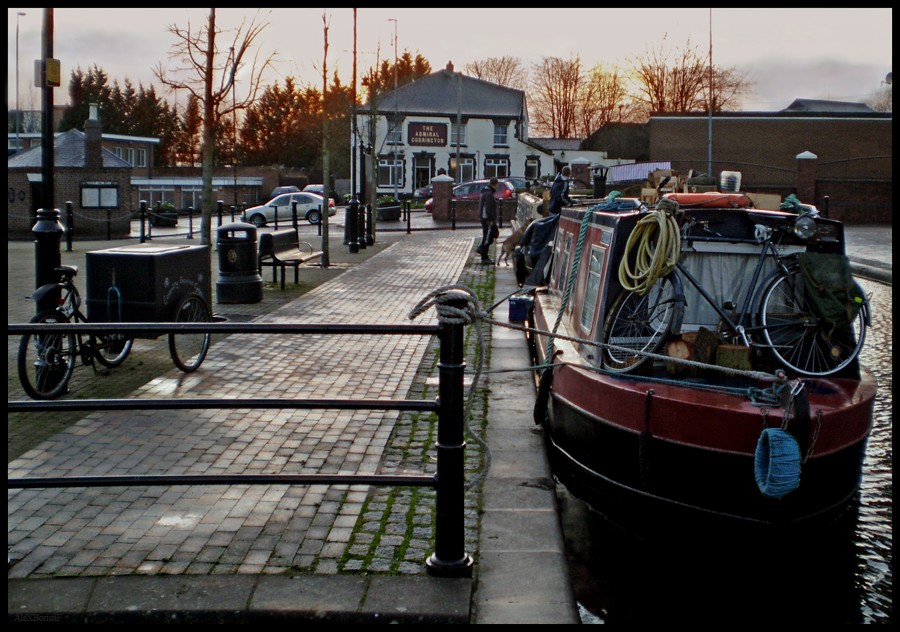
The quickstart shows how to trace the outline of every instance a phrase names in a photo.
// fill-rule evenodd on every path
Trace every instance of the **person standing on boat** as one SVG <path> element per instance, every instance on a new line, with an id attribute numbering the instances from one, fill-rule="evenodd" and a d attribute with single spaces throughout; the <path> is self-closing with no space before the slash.
<path id="1" fill-rule="evenodd" d="M 477 251 L 481 256 L 481 263 L 486 265 L 495 263 L 488 256 L 489 249 L 494 240 L 499 232 L 497 225 L 497 206 L 494 194 L 497 188 L 499 182 L 496 177 L 492 177 L 489 182 L 482 190 L 479 205 L 479 217 L 481 222 L 483 233 L 482 241 Z"/>
<path id="2" fill-rule="evenodd" d="M 564 166 L 560 173 L 556 177 L 550 189 L 550 197 L 548 210 L 550 214 L 558 214 L 565 205 L 571 205 L 572 201 L 569 196 L 569 178 L 571 175 L 571 170 L 569 166 Z"/>

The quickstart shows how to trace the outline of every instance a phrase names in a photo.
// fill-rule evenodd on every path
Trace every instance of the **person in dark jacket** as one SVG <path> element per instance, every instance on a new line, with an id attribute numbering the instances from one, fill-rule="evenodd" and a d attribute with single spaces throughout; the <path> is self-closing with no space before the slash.
<path id="1" fill-rule="evenodd" d="M 550 197 L 548 210 L 550 214 L 558 214 L 564 206 L 573 204 L 569 196 L 569 178 L 571 174 L 571 170 L 569 166 L 564 166 L 562 170 L 556 177 L 551 186 L 550 193 Z"/>
<path id="2" fill-rule="evenodd" d="M 481 222 L 483 233 L 482 241 L 477 251 L 481 256 L 481 263 L 493 265 L 494 261 L 489 258 L 489 249 L 498 231 L 496 228 L 497 218 L 497 204 L 494 195 L 498 185 L 498 179 L 494 176 L 482 190 L 479 205 L 479 217 Z"/>

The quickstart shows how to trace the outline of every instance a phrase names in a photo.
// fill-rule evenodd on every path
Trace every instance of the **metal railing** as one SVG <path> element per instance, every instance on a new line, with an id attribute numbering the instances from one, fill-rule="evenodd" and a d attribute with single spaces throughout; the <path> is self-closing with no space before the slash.
<path id="1" fill-rule="evenodd" d="M 360 484 L 384 486 L 423 486 L 435 488 L 436 497 L 435 550 L 425 562 L 428 574 L 443 577 L 470 577 L 474 561 L 464 550 L 464 456 L 465 452 L 464 429 L 464 324 L 443 321 L 436 325 L 409 325 L 219 323 L 108 323 L 8 324 L 8 336 L 35 333 L 128 334 L 132 337 L 151 337 L 174 333 L 249 334 L 411 335 L 437 336 L 440 342 L 438 399 L 432 400 L 380 399 L 312 399 L 228 398 L 116 399 L 34 401 L 8 401 L 8 414 L 53 411 L 116 411 L 194 409 L 297 409 L 386 410 L 435 412 L 438 418 L 435 471 L 433 475 L 293 474 L 252 475 L 244 474 L 210 475 L 130 475 L 8 478 L 8 489 L 129 486 L 246 485 L 269 485 Z"/>

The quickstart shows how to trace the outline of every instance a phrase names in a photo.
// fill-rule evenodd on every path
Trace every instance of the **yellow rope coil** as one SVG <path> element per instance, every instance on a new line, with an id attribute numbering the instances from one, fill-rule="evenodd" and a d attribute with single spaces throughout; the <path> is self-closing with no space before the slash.
<path id="1" fill-rule="evenodd" d="M 631 291 L 644 296 L 659 278 L 668 275 L 674 268 L 680 256 L 680 231 L 675 218 L 678 207 L 677 203 L 667 199 L 662 199 L 655 209 L 640 219 L 628 239 L 624 255 L 619 267 L 619 282 L 626 291 Z M 631 253 L 636 247 L 633 270 L 631 266 Z"/>

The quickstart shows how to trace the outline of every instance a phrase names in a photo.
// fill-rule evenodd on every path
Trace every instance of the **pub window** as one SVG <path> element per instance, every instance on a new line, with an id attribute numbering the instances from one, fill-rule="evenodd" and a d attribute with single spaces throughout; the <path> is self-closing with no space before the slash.
<path id="1" fill-rule="evenodd" d="M 81 187 L 81 208 L 118 208 L 119 204 L 118 185 L 112 184 L 101 185 L 99 184 L 83 184 Z"/>
<path id="2" fill-rule="evenodd" d="M 144 149 L 137 149 L 135 155 L 136 161 L 134 166 L 141 167 L 147 167 L 146 150 Z"/>
<path id="3" fill-rule="evenodd" d="M 395 122 L 388 118 L 388 129 L 386 139 L 386 143 L 391 144 L 400 144 L 402 141 L 402 126 L 399 120 Z"/>
<path id="4" fill-rule="evenodd" d="M 496 145 L 508 145 L 508 125 L 495 123 L 494 126 L 494 132 L 493 143 L 496 147 Z"/>
<path id="5" fill-rule="evenodd" d="M 539 161 L 536 159 L 527 159 L 525 165 L 525 170 L 524 177 L 531 180 L 537 180 L 539 177 Z"/>
<path id="6" fill-rule="evenodd" d="M 402 186 L 402 176 L 403 160 L 399 158 L 395 160 L 392 156 L 385 158 L 380 158 L 378 162 L 378 186 L 382 187 L 395 185 Z"/>
<path id="7" fill-rule="evenodd" d="M 459 145 L 466 145 L 466 125 L 464 124 L 457 125 L 456 123 L 451 123 L 451 134 L 450 143 L 453 147 L 457 145 L 457 134 L 459 137 Z"/>
<path id="8" fill-rule="evenodd" d="M 487 178 L 495 177 L 500 178 L 505 178 L 509 176 L 509 163 L 507 159 L 488 158 L 485 160 L 484 177 Z"/>

